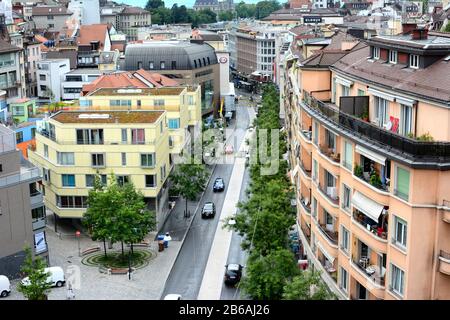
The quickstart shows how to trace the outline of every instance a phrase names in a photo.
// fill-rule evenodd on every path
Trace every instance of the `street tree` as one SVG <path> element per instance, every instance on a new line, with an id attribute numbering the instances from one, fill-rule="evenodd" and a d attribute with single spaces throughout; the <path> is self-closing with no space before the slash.
<path id="1" fill-rule="evenodd" d="M 232 21 L 234 16 L 232 11 L 228 10 L 229 11 L 221 11 L 218 16 L 218 20 L 221 21 Z"/>
<path id="2" fill-rule="evenodd" d="M 17 287 L 17 290 L 23 294 L 27 300 L 47 300 L 47 294 L 50 292 L 51 284 L 47 281 L 50 274 L 51 273 L 45 272 L 46 265 L 42 258 L 37 256 L 33 260 L 33 256 L 30 247 L 25 247 L 25 259 L 23 265 L 21 266 L 21 270 L 28 278 L 29 282 L 26 286 L 20 282 Z"/>
<path id="3" fill-rule="evenodd" d="M 164 1 L 160 0 L 148 0 L 146 5 L 145 8 L 147 10 L 151 11 L 158 8 L 163 7 L 165 7 L 165 5 Z M 152 18 L 153 20 L 153 17 Z"/>
<path id="4" fill-rule="evenodd" d="M 256 11 L 255 13 L 256 19 L 262 19 L 268 16 L 273 12 L 282 8 L 278 1 L 272 0 L 270 1 L 261 1 L 256 4 Z"/>
<path id="5" fill-rule="evenodd" d="M 207 178 L 207 174 L 205 166 L 202 164 L 195 164 L 193 159 L 190 161 L 185 159 L 184 163 L 177 165 L 171 176 L 171 180 L 173 184 L 172 188 L 175 193 L 181 196 L 186 200 L 185 205 L 185 215 L 188 211 L 188 201 L 193 201 L 197 198 L 198 194 L 204 190 L 206 186 Z"/>
<path id="6" fill-rule="evenodd" d="M 293 254 L 288 249 L 280 249 L 272 251 L 268 256 L 261 256 L 256 254 L 249 257 L 246 269 L 247 269 L 241 285 L 243 291 L 253 299 L 260 300 L 277 300 L 282 298 L 284 287 L 291 279 L 299 273 L 298 268 L 295 262 Z"/>
<path id="7" fill-rule="evenodd" d="M 315 272 L 308 270 L 300 271 L 300 275 L 294 277 L 291 282 L 287 283 L 284 288 L 283 299 L 290 300 L 328 300 L 335 299 L 335 296 L 331 293 L 329 291 L 324 283 L 321 278 L 319 272 Z"/>
<path id="8" fill-rule="evenodd" d="M 442 31 L 445 32 L 449 32 L 450 34 L 450 20 L 443 29 Z"/>

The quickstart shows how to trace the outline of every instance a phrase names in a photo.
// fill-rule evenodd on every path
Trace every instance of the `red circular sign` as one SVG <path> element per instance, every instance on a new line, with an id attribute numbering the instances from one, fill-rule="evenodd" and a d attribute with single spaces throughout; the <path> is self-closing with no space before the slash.
<path id="1" fill-rule="evenodd" d="M 80 236 L 81 235 L 80 231 L 76 231 L 76 236 Z"/>

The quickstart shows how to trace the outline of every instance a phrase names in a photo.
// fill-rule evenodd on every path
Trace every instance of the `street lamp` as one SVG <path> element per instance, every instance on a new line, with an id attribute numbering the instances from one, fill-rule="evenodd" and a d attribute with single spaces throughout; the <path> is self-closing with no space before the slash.
<path id="1" fill-rule="evenodd" d="M 80 235 L 81 235 L 80 231 L 77 230 L 75 234 L 77 238 L 78 242 L 78 253 L 80 257 L 81 255 L 80 240 Z"/>

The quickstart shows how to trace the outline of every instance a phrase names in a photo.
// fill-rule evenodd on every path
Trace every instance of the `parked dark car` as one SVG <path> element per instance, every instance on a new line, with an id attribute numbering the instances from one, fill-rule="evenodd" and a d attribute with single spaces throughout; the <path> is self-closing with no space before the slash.
<path id="1" fill-rule="evenodd" d="M 224 283 L 227 285 L 236 285 L 240 280 L 241 279 L 243 266 L 239 264 L 229 264 L 225 266 L 226 268 L 224 278 Z"/>
<path id="2" fill-rule="evenodd" d="M 221 178 L 216 178 L 213 185 L 213 192 L 217 192 L 224 191 L 225 187 L 225 184 L 223 179 Z"/>
<path id="3" fill-rule="evenodd" d="M 215 205 L 213 202 L 206 202 L 203 207 L 202 210 L 202 218 L 210 218 L 208 217 L 214 218 L 216 212 Z"/>

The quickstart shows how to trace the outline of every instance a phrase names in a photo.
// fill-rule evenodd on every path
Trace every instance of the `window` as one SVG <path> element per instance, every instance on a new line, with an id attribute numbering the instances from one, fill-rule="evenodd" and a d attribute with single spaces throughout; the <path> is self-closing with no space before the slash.
<path id="1" fill-rule="evenodd" d="M 328 130 L 325 130 L 325 135 L 327 146 L 328 148 L 333 150 L 333 153 L 337 152 L 336 151 L 336 136 Z"/>
<path id="2" fill-rule="evenodd" d="M 187 101 L 188 105 L 193 105 L 194 103 L 194 101 L 193 96 L 187 96 Z"/>
<path id="3" fill-rule="evenodd" d="M 313 174 L 312 178 L 316 183 L 318 179 L 318 165 L 317 160 L 313 159 Z"/>
<path id="4" fill-rule="evenodd" d="M 358 96 L 365 96 L 365 91 L 361 89 L 358 89 Z"/>
<path id="5" fill-rule="evenodd" d="M 23 132 L 16 132 L 16 143 L 19 143 L 23 142 Z"/>
<path id="6" fill-rule="evenodd" d="M 126 158 L 126 153 L 121 153 L 121 158 L 122 166 L 126 166 L 127 161 Z"/>
<path id="7" fill-rule="evenodd" d="M 177 67 L 176 61 L 172 61 L 171 65 L 171 69 L 176 69 Z"/>
<path id="8" fill-rule="evenodd" d="M 49 157 L 49 152 L 48 145 L 44 144 L 44 157 L 47 158 Z"/>
<path id="9" fill-rule="evenodd" d="M 34 196 L 40 194 L 40 193 L 37 188 L 36 182 L 32 182 L 34 183 L 30 183 L 29 186 L 30 196 Z"/>
<path id="10" fill-rule="evenodd" d="M 161 120 L 160 125 L 160 133 L 164 132 L 163 131 L 163 123 Z"/>
<path id="11" fill-rule="evenodd" d="M 40 74 L 39 76 L 39 80 L 44 81 L 46 80 L 46 75 L 44 74 Z M 45 88 L 44 90 L 46 90 Z M 41 89 L 42 91 L 42 88 Z"/>
<path id="12" fill-rule="evenodd" d="M 133 129 L 131 130 L 132 136 L 132 144 L 145 144 L 145 129 Z"/>
<path id="13" fill-rule="evenodd" d="M 43 168 L 43 177 L 44 181 L 49 182 L 51 182 L 50 176 L 50 172 L 51 172 L 49 169 Z"/>
<path id="14" fill-rule="evenodd" d="M 163 182 L 166 176 L 166 166 L 164 163 L 164 165 L 160 167 L 161 181 L 162 182 Z"/>
<path id="15" fill-rule="evenodd" d="M 348 230 L 342 225 L 341 226 L 341 240 L 340 247 L 344 252 L 348 253 L 349 251 L 349 245 L 350 235 Z"/>
<path id="16" fill-rule="evenodd" d="M 313 142 L 316 146 L 318 144 L 319 128 L 319 126 L 317 122 L 314 122 L 313 125 Z"/>
<path id="17" fill-rule="evenodd" d="M 54 24 L 48 24 L 48 28 L 54 28 Z"/>
<path id="18" fill-rule="evenodd" d="M 117 182 L 120 186 L 124 186 L 123 185 L 130 182 L 129 180 L 129 176 L 125 175 L 118 175 L 117 178 Z"/>
<path id="19" fill-rule="evenodd" d="M 141 154 L 141 166 L 144 167 L 154 167 L 155 165 L 155 153 L 150 153 L 148 154 Z"/>
<path id="20" fill-rule="evenodd" d="M 344 143 L 344 151 L 343 166 L 350 170 L 352 170 L 353 154 L 352 144 L 349 142 L 345 140 Z"/>
<path id="21" fill-rule="evenodd" d="M 74 153 L 72 152 L 57 152 L 57 163 L 60 165 L 74 165 Z"/>
<path id="22" fill-rule="evenodd" d="M 169 148 L 173 148 L 174 144 L 174 140 L 172 136 L 169 136 Z"/>
<path id="23" fill-rule="evenodd" d="M 180 127 L 180 119 L 178 118 L 176 119 L 168 119 L 169 129 L 179 129 Z"/>
<path id="24" fill-rule="evenodd" d="M 103 129 L 77 129 L 76 132 L 77 140 L 77 144 L 102 144 L 104 143 L 103 136 Z"/>
<path id="25" fill-rule="evenodd" d="M 142 61 L 138 61 L 138 68 L 137 66 L 138 70 L 141 69 L 142 69 Z"/>
<path id="26" fill-rule="evenodd" d="M 415 69 L 419 68 L 419 57 L 420 56 L 411 54 L 410 56 L 409 65 L 412 68 L 417 68 Z"/>
<path id="27" fill-rule="evenodd" d="M 405 136 L 412 132 L 412 107 L 404 105 L 401 105 L 400 125 L 400 134 L 405 135 Z"/>
<path id="28" fill-rule="evenodd" d="M 128 140 L 127 139 L 127 129 L 121 129 L 121 142 L 126 144 Z"/>
<path id="29" fill-rule="evenodd" d="M 336 82 L 336 78 L 333 77 L 332 82 L 332 102 L 335 103 L 336 99 L 336 90 L 337 86 Z"/>
<path id="30" fill-rule="evenodd" d="M 160 69 L 165 69 L 165 61 L 161 61 L 160 64 Z"/>
<path id="31" fill-rule="evenodd" d="M 84 177 L 86 178 L 86 187 L 94 187 L 95 175 L 92 174 L 88 174 Z M 106 185 L 107 183 L 107 175 L 100 175 L 100 181 L 102 185 Z"/>
<path id="32" fill-rule="evenodd" d="M 141 104 L 142 106 L 141 101 L 141 100 L 137 100 L 137 109 L 141 109 Z"/>
<path id="33" fill-rule="evenodd" d="M 198 59 L 200 69 L 202 66 L 202 64 L 200 59 Z"/>
<path id="34" fill-rule="evenodd" d="M 92 155 L 91 153 L 92 165 L 94 167 L 105 167 L 105 155 L 102 153 L 93 153 Z"/>
<path id="35" fill-rule="evenodd" d="M 394 216 L 394 237 L 393 242 L 398 245 L 406 249 L 407 241 L 407 222 L 400 218 L 396 216 Z"/>
<path id="36" fill-rule="evenodd" d="M 75 175 L 71 174 L 62 174 L 62 186 L 65 187 L 75 187 Z"/>
<path id="37" fill-rule="evenodd" d="M 211 58 L 207 57 L 208 65 L 212 64 L 210 63 L 210 59 Z"/>
<path id="38" fill-rule="evenodd" d="M 395 64 L 397 63 L 397 51 L 393 50 L 390 50 L 389 53 L 389 62 Z"/>
<path id="39" fill-rule="evenodd" d="M 341 96 L 349 96 L 350 94 L 350 88 L 348 86 L 342 85 L 341 84 L 342 92 Z"/>
<path id="40" fill-rule="evenodd" d="M 348 291 L 348 272 L 342 267 L 340 267 L 340 280 L 339 284 L 340 288 L 346 292 Z"/>
<path id="41" fill-rule="evenodd" d="M 150 61 L 149 64 L 149 69 L 154 69 L 154 61 Z"/>
<path id="42" fill-rule="evenodd" d="M 317 201 L 315 197 L 312 197 L 312 205 L 311 209 L 312 217 L 316 219 L 317 215 Z"/>
<path id="43" fill-rule="evenodd" d="M 157 106 L 165 106 L 165 100 L 163 99 L 155 99 L 154 101 L 154 105 Z"/>
<path id="44" fill-rule="evenodd" d="M 375 115 L 378 126 L 383 127 L 387 124 L 388 120 L 388 101 L 382 98 L 376 96 L 374 97 L 375 101 Z"/>
<path id="45" fill-rule="evenodd" d="M 405 200 L 408 201 L 409 197 L 409 191 L 410 175 L 409 171 L 400 167 L 396 167 L 397 171 L 396 172 L 396 188 L 394 191 L 396 195 Z"/>
<path id="46" fill-rule="evenodd" d="M 48 15 L 47 18 L 49 20 L 54 20 L 54 16 L 52 15 Z"/>
<path id="47" fill-rule="evenodd" d="M 131 107 L 131 100 L 110 100 L 110 106 L 113 107 Z"/>
<path id="48" fill-rule="evenodd" d="M 351 199 L 351 191 L 349 187 L 344 184 L 342 184 L 343 190 L 343 194 L 342 205 L 341 205 L 344 210 L 349 212 L 350 211 Z"/>
<path id="49" fill-rule="evenodd" d="M 156 175 L 145 175 L 145 186 L 148 188 L 152 188 L 157 186 L 156 183 Z"/>
<path id="50" fill-rule="evenodd" d="M 380 48 L 378 47 L 373 47 L 373 58 L 375 59 L 379 59 L 380 57 Z"/>
<path id="51" fill-rule="evenodd" d="M 42 206 L 31 210 L 33 222 L 37 222 L 35 221 L 40 220 L 46 218 L 45 206 Z"/>
<path id="52" fill-rule="evenodd" d="M 390 290 L 397 294 L 403 297 L 404 289 L 405 275 L 403 270 L 402 270 L 393 264 L 391 264 L 391 277 Z"/>
<path id="53" fill-rule="evenodd" d="M 198 61 L 194 60 L 194 65 L 196 69 L 197 67 L 197 62 Z"/>
<path id="54" fill-rule="evenodd" d="M 87 208 L 87 197 L 85 196 L 62 196 L 56 195 L 57 206 L 60 208 Z"/>

